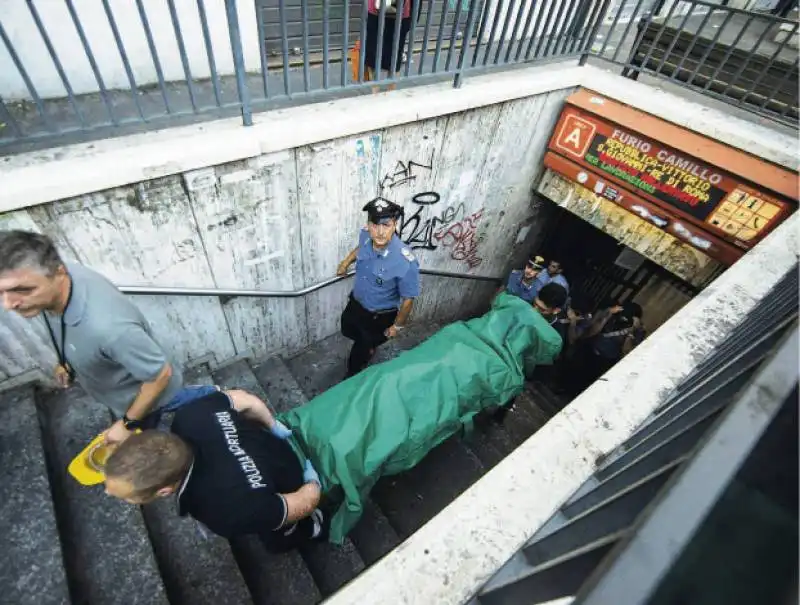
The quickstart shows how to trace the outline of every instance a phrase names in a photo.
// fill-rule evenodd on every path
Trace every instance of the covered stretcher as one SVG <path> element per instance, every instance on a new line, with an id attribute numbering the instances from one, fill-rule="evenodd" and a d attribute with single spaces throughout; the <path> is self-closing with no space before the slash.
<path id="1" fill-rule="evenodd" d="M 450 324 L 416 347 L 392 360 L 372 367 L 324 392 L 303 406 L 285 414 L 280 418 L 294 430 L 294 446 L 310 459 L 319 473 L 326 494 L 341 492 L 343 499 L 331 519 L 330 542 L 340 543 L 362 515 L 364 501 L 380 476 L 399 473 L 416 465 L 429 451 L 469 423 L 475 414 L 488 407 L 506 404 L 522 391 L 525 376 L 537 365 L 552 363 L 562 347 L 561 338 L 545 318 L 528 303 L 509 294 L 501 294 L 495 300 L 490 311 L 480 318 Z"/>

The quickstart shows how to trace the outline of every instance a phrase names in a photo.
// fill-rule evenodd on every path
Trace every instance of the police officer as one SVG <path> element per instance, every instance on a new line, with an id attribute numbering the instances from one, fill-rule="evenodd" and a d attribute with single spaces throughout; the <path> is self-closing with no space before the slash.
<path id="1" fill-rule="evenodd" d="M 508 281 L 506 285 L 503 289 L 508 293 L 517 296 L 530 303 L 533 303 L 537 293 L 540 288 L 536 287 L 536 281 L 537 277 L 543 268 L 544 259 L 540 256 L 535 256 L 528 260 L 523 270 L 514 270 L 510 273 Z"/>
<path id="2" fill-rule="evenodd" d="M 257 534 L 266 548 L 274 552 L 282 552 L 300 546 L 310 540 L 324 538 L 324 518 L 318 507 L 321 496 L 321 480 L 310 461 L 301 462 L 288 441 L 293 432 L 272 416 L 265 402 L 254 395 L 241 390 L 214 391 L 177 410 L 170 432 L 148 430 L 132 435 L 111 454 L 104 468 L 106 494 L 139 505 L 175 495 L 179 516 L 189 515 L 216 534 L 227 538 Z"/>
<path id="3" fill-rule="evenodd" d="M 347 364 L 347 377 L 352 376 L 366 367 L 376 348 L 404 328 L 412 310 L 414 298 L 418 296 L 420 288 L 419 265 L 410 249 L 404 245 L 396 233 L 397 220 L 402 214 L 402 207 L 382 198 L 376 198 L 362 207 L 368 216 L 367 226 L 360 232 L 358 244 L 339 265 L 337 275 L 345 275 L 352 263 L 357 263 L 354 286 L 347 305 L 341 317 L 342 335 L 354 341 Z"/>

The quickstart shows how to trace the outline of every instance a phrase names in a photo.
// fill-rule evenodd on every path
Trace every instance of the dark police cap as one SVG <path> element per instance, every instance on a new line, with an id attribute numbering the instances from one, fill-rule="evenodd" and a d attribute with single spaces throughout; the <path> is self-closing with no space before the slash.
<path id="1" fill-rule="evenodd" d="M 540 270 L 544 269 L 545 259 L 541 256 L 537 255 L 532 257 L 527 261 L 527 265 L 533 269 Z"/>
<path id="2" fill-rule="evenodd" d="M 368 220 L 373 223 L 380 224 L 392 219 L 398 219 L 403 213 L 403 207 L 383 198 L 376 198 L 365 205 L 362 210 L 368 213 Z"/>

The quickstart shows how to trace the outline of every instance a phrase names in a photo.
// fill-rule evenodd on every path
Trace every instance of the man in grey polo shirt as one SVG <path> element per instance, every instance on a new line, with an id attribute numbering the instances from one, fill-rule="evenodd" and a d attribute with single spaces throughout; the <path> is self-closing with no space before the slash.
<path id="1" fill-rule="evenodd" d="M 141 312 L 103 276 L 81 265 L 64 263 L 49 238 L 39 234 L 22 231 L 0 231 L 0 294 L 5 309 L 14 311 L 24 317 L 44 322 L 59 360 L 54 374 L 59 384 L 66 389 L 76 378 L 91 397 L 108 406 L 118 420 L 105 432 L 108 442 L 123 442 L 134 429 L 154 426 L 163 411 L 170 411 L 208 393 L 217 387 L 183 387 L 181 369 L 170 360 Z"/>

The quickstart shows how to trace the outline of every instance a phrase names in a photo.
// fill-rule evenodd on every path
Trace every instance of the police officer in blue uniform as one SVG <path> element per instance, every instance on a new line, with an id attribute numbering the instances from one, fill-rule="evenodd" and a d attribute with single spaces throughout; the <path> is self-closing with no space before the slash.
<path id="1" fill-rule="evenodd" d="M 367 366 L 376 348 L 404 328 L 412 310 L 414 298 L 418 296 L 420 288 L 419 264 L 410 250 L 400 239 L 396 233 L 397 220 L 402 214 L 402 207 L 382 198 L 376 198 L 362 208 L 368 215 L 368 225 L 360 232 L 358 244 L 339 265 L 337 275 L 345 275 L 352 264 L 356 262 L 356 269 L 354 286 L 347 305 L 341 317 L 342 335 L 354 341 L 347 364 L 348 377 L 358 373 Z"/>
<path id="2" fill-rule="evenodd" d="M 527 261 L 525 268 L 521 270 L 513 270 L 510 274 L 507 284 L 504 289 L 508 293 L 517 296 L 532 304 L 540 288 L 541 287 L 537 287 L 537 277 L 544 267 L 543 266 L 544 259 L 540 256 L 536 256 Z"/>

